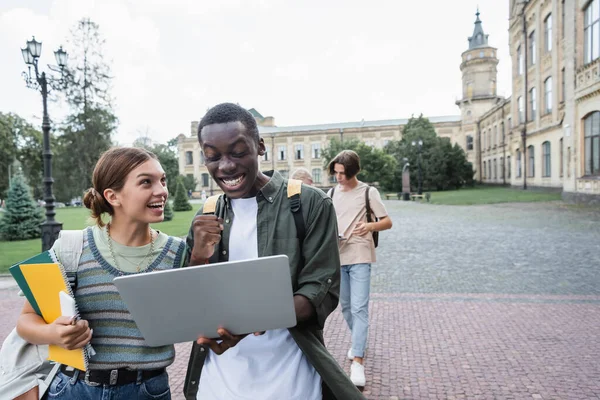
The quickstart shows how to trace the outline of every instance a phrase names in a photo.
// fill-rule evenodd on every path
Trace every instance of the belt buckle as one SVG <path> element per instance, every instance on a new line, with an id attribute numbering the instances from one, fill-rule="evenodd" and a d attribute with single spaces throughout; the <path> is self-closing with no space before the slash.
<path id="1" fill-rule="evenodd" d="M 113 386 L 117 384 L 118 376 L 119 371 L 116 369 L 110 371 L 109 385 Z"/>
<path id="2" fill-rule="evenodd" d="M 84 382 L 89 386 L 99 386 L 102 384 L 95 382 L 93 382 L 89 380 L 90 372 L 88 369 L 85 373 Z"/>

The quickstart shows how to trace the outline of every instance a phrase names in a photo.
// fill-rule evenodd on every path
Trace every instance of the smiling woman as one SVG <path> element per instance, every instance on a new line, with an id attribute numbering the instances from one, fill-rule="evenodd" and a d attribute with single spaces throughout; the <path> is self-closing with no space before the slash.
<path id="1" fill-rule="evenodd" d="M 67 399 L 100 398 L 109 391 L 112 398 L 119 399 L 140 398 L 168 398 L 170 392 L 166 367 L 172 363 L 175 355 L 173 346 L 148 347 L 112 281 L 117 276 L 178 268 L 183 263 L 185 244 L 181 239 L 169 236 L 151 228 L 150 224 L 161 222 L 168 194 L 164 170 L 153 153 L 141 148 L 113 148 L 104 153 L 96 165 L 93 175 L 93 186 L 85 193 L 84 202 L 96 224 L 83 230 L 83 248 L 77 271 L 75 297 L 82 319 L 73 323 L 69 317 L 61 317 L 48 325 L 35 312 L 29 303 L 25 304 L 17 325 L 18 334 L 32 344 L 54 344 L 67 349 L 80 348 L 91 342 L 97 353 L 89 356 L 88 372 L 62 368 L 48 389 L 49 397 L 60 396 Z M 51 248 L 61 260 L 61 237 Z M 115 386 L 112 378 L 112 369 L 119 375 Z M 101 217 L 107 213 L 111 220 L 105 225 Z"/>

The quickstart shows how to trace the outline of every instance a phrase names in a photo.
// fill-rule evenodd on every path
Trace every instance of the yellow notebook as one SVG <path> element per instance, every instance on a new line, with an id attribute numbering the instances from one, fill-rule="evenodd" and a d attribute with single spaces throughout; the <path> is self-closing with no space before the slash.
<path id="1" fill-rule="evenodd" d="M 51 323 L 61 316 L 61 308 L 59 296 L 59 292 L 64 291 L 72 296 L 72 292 L 66 276 L 60 264 L 56 263 L 45 263 L 43 264 L 19 264 L 18 267 L 27 285 L 30 292 L 34 297 L 42 317 L 46 323 Z M 86 349 L 84 348 L 72 350 L 68 350 L 56 345 L 49 345 L 49 359 L 75 368 L 83 371 L 87 370 L 88 360 Z"/>

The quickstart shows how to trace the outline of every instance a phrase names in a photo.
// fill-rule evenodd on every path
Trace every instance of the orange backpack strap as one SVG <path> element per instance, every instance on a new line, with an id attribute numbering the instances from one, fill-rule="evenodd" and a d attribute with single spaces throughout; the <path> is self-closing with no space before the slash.
<path id="1" fill-rule="evenodd" d="M 215 196 L 211 196 L 205 200 L 205 202 L 203 206 L 203 214 L 214 214 L 216 210 L 216 206 L 219 199 L 221 195 L 213 195 Z"/>

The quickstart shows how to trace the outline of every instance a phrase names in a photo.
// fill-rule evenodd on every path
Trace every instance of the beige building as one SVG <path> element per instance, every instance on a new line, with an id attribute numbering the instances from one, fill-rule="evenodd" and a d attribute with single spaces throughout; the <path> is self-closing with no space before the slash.
<path id="1" fill-rule="evenodd" d="M 477 11 L 472 37 L 468 37 L 468 47 L 462 55 L 462 99 L 456 102 L 460 110 L 460 116 L 429 117 L 439 135 L 463 147 L 476 172 L 476 179 L 489 184 L 506 184 L 518 187 L 544 187 L 562 190 L 564 199 L 571 201 L 600 202 L 600 0 L 510 0 L 509 43 L 512 66 L 512 96 L 507 99 L 497 96 L 497 50 L 490 46 Z M 406 119 L 352 122 L 288 127 L 276 127 L 273 117 L 264 117 L 252 109 L 268 151 L 261 161 L 263 170 L 276 169 L 286 175 L 301 165 L 312 172 L 316 185 L 330 186 L 320 154 L 331 138 L 358 138 L 370 145 L 381 148 L 389 141 L 400 139 Z M 180 135 L 178 144 L 180 173 L 194 175 L 199 182 L 198 191 L 216 189 L 204 166 L 196 135 L 197 122 L 193 122 L 190 136 Z"/>

